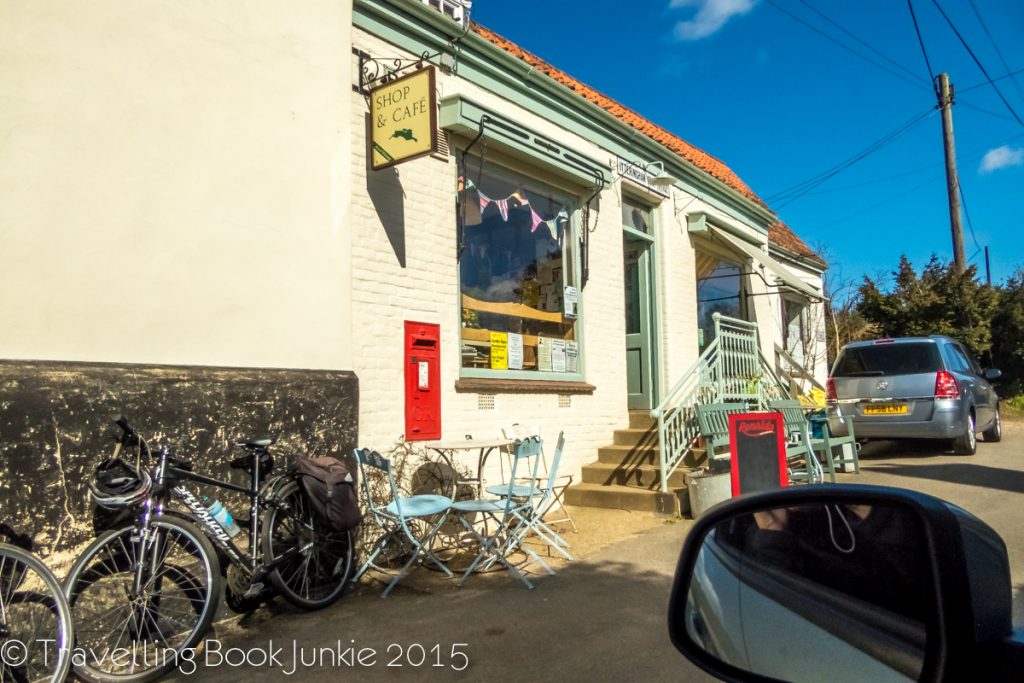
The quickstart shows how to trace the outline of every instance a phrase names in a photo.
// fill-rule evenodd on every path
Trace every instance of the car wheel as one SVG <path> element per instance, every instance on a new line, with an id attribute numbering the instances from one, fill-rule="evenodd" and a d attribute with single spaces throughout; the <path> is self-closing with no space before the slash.
<path id="1" fill-rule="evenodd" d="M 975 419 L 972 412 L 968 416 L 967 428 L 963 434 L 953 440 L 953 450 L 955 454 L 962 455 L 975 455 L 977 447 L 977 440 L 975 430 Z"/>
<path id="2" fill-rule="evenodd" d="M 986 442 L 996 443 L 1001 441 L 1002 433 L 1000 411 L 998 404 L 997 406 L 994 421 L 991 427 L 983 432 L 983 437 Z"/>

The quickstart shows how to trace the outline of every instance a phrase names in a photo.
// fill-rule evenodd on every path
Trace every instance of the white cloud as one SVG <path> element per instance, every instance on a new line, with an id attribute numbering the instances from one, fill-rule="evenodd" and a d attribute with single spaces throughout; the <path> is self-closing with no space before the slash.
<path id="1" fill-rule="evenodd" d="M 1004 145 L 988 151 L 983 158 L 979 169 L 980 173 L 985 174 L 998 170 L 1014 166 L 1020 166 L 1024 165 L 1024 149 L 1020 148 L 1012 148 L 1006 145 Z"/>
<path id="2" fill-rule="evenodd" d="M 702 39 L 713 34 L 723 27 L 731 18 L 748 13 L 757 4 L 758 0 L 671 0 L 669 8 L 695 8 L 695 13 L 691 18 L 677 23 L 674 32 L 677 39 L 689 41 Z"/>

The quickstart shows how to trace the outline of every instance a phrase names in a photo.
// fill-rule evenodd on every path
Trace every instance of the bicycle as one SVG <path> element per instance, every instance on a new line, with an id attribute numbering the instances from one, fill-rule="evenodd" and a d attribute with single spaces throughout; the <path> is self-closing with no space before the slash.
<path id="1" fill-rule="evenodd" d="M 213 622 L 221 593 L 221 559 L 226 563 L 227 603 L 235 611 L 250 611 L 273 594 L 267 583 L 290 603 L 305 609 L 323 608 L 339 598 L 352 577 L 354 540 L 352 532 L 334 532 L 314 511 L 295 474 L 290 471 L 270 476 L 274 464 L 269 448 L 276 439 L 252 439 L 233 444 L 247 451 L 230 465 L 249 474 L 248 488 L 192 472 L 192 463 L 176 458 L 165 445 L 154 452 L 122 416 L 115 422 L 123 431 L 115 446 L 114 456 L 101 464 L 92 490 L 95 501 L 106 506 L 131 505 L 138 511 L 131 523 L 103 532 L 75 562 L 64 584 L 76 626 L 78 646 L 91 654 L 82 665 L 75 661 L 75 673 L 93 682 L 149 681 L 194 658 L 198 644 Z M 248 552 L 237 547 L 228 532 L 185 484 L 186 480 L 247 495 L 250 517 L 238 520 L 249 533 Z M 135 468 L 119 457 L 125 447 L 136 449 Z M 184 505 L 184 513 L 166 507 L 173 499 Z M 120 648 L 129 653 L 119 658 L 103 656 Z"/>
<path id="2" fill-rule="evenodd" d="M 0 682 L 5 683 L 59 683 L 65 679 L 70 667 L 73 632 L 71 613 L 60 583 L 42 562 L 31 552 L 33 544 L 30 537 L 17 533 L 5 523 L 0 523 L 0 538 L 8 542 L 0 542 Z"/>

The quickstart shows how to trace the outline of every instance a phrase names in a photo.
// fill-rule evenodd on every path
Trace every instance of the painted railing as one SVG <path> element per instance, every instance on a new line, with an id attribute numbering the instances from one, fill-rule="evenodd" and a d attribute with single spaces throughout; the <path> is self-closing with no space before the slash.
<path id="1" fill-rule="evenodd" d="M 790 396 L 760 349 L 756 324 L 714 313 L 713 317 L 715 329 L 714 338 L 657 407 L 651 411 L 651 416 L 658 421 L 660 485 L 662 492 L 668 492 L 669 477 L 693 450 L 699 436 L 696 414 L 696 405 L 723 402 L 746 402 L 757 408 L 763 407 L 771 400 Z"/>
<path id="2" fill-rule="evenodd" d="M 826 387 L 821 384 L 812 373 L 808 370 L 791 354 L 785 349 L 775 343 L 775 372 L 786 385 L 791 393 L 808 393 L 801 391 L 800 380 L 804 380 L 813 388 L 825 391 Z"/>

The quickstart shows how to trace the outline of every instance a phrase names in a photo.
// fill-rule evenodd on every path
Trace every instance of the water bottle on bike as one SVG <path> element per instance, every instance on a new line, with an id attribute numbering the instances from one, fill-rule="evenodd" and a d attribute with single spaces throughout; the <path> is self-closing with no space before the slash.
<path id="1" fill-rule="evenodd" d="M 226 532 L 232 539 L 242 531 L 231 514 L 223 504 L 218 500 L 213 500 L 208 496 L 203 496 L 202 501 L 209 513 Z"/>

